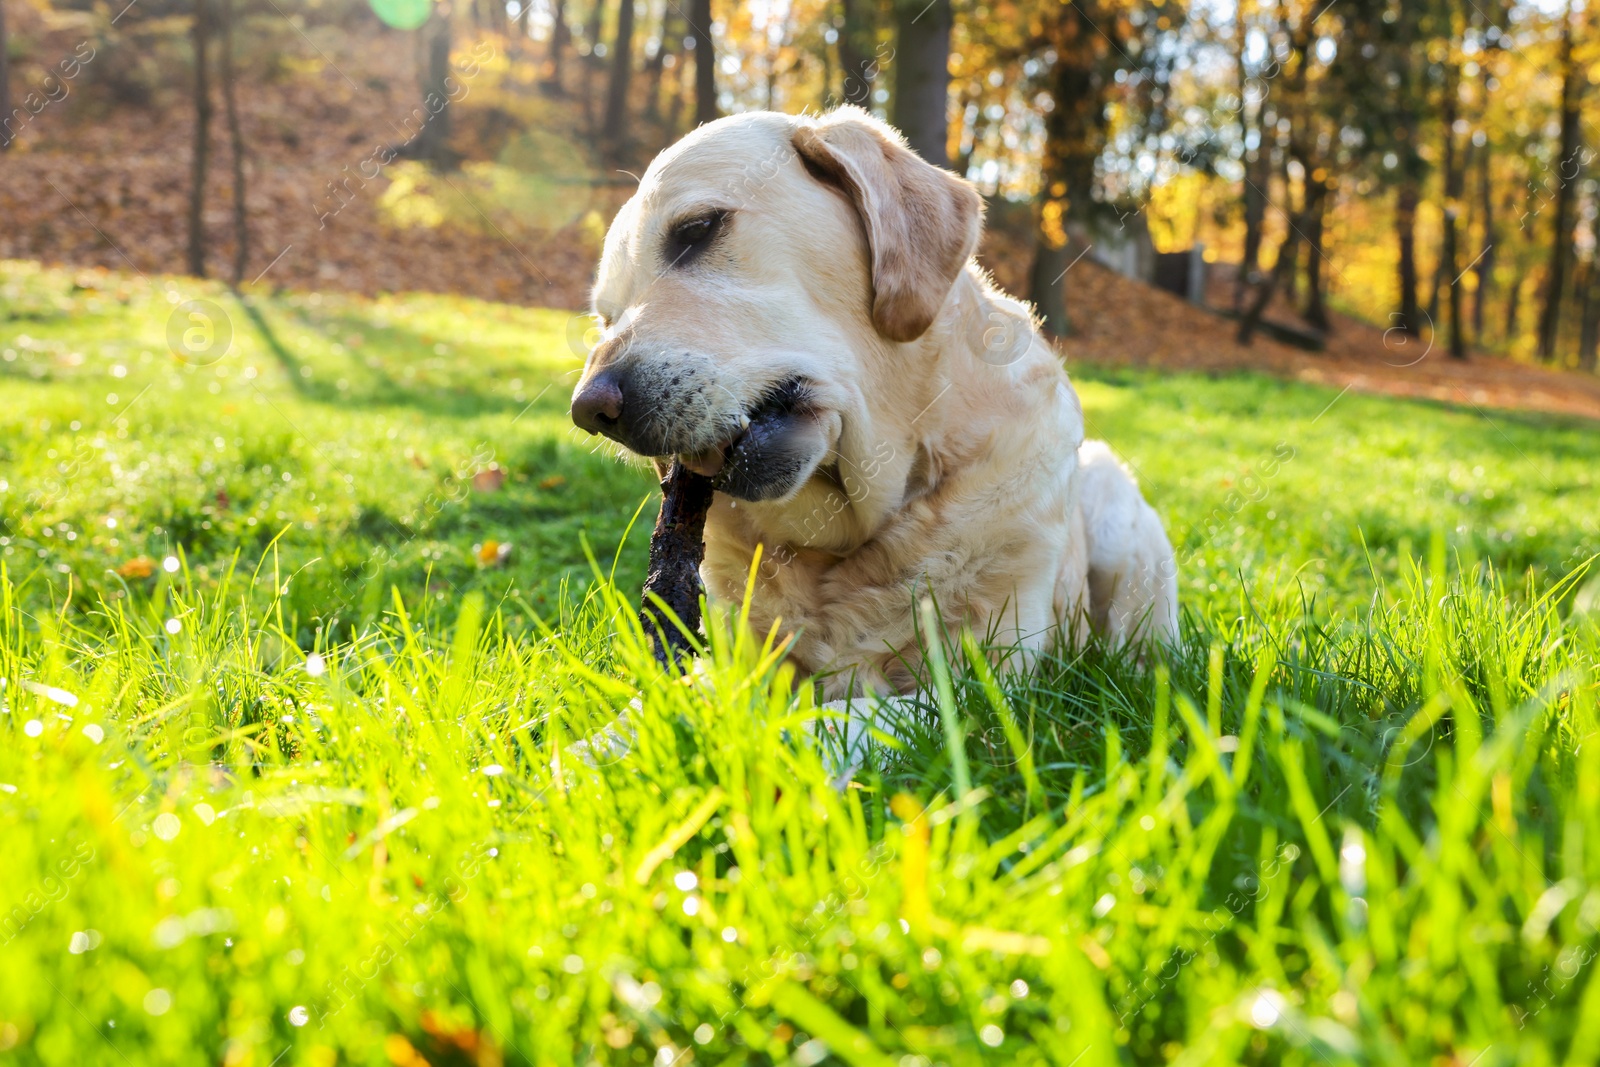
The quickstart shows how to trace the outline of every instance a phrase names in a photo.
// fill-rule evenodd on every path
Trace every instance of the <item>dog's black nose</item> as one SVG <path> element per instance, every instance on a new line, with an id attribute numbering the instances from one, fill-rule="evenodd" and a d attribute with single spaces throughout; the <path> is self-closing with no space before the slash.
<path id="1" fill-rule="evenodd" d="M 602 370 L 581 387 L 573 397 L 570 414 L 576 425 L 592 434 L 601 433 L 614 434 L 619 426 L 623 411 L 624 397 L 620 379 L 609 370 Z"/>

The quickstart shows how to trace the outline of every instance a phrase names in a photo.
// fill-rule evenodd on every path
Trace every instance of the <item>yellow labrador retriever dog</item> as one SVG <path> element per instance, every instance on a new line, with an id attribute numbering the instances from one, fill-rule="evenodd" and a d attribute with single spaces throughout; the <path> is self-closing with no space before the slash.
<path id="1" fill-rule="evenodd" d="M 967 626 L 980 636 L 1036 653 L 1060 627 L 1077 643 L 1094 628 L 1113 643 L 1171 640 L 1177 628 L 1176 564 L 1161 522 L 1104 443 L 1084 441 L 1083 410 L 1057 355 L 1035 329 L 1029 308 L 996 290 L 971 260 L 981 229 L 981 199 L 971 184 L 920 159 L 893 129 L 858 109 L 842 108 L 818 118 L 752 112 L 703 125 L 656 158 L 607 233 L 593 304 L 604 332 L 576 387 L 571 411 L 574 422 L 662 465 L 674 456 L 714 481 L 702 576 L 710 599 L 740 602 L 759 546 L 751 621 L 760 633 L 776 622 L 793 635 L 792 662 L 820 679 L 826 698 L 911 691 L 919 667 L 917 603 L 931 594 L 951 634 Z"/>

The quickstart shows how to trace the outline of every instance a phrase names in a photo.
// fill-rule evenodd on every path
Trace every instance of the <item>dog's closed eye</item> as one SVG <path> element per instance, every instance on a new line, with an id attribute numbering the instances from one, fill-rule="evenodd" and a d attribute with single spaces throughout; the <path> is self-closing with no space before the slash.
<path id="1" fill-rule="evenodd" d="M 665 251 L 665 258 L 669 267 L 683 266 L 694 261 L 707 248 L 711 245 L 723 228 L 729 216 L 728 211 L 714 210 L 683 219 L 672 225 L 668 232 Z"/>

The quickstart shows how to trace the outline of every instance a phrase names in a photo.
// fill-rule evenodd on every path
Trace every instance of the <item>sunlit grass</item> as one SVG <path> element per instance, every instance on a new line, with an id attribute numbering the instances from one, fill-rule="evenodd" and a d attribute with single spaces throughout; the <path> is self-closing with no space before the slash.
<path id="1" fill-rule="evenodd" d="M 435 1062 L 562 1062 L 682 1056 L 864 1061 L 904 1052 L 940 1060 L 1161 1061 L 1184 1045 L 1183 1062 L 1416 1062 L 1436 1054 L 1536 1063 L 1595 1047 L 1583 1001 L 1594 996 L 1597 804 L 1595 626 L 1563 623 L 1549 599 L 1514 609 L 1493 582 L 1416 574 L 1369 627 L 1330 627 L 1277 600 L 1231 632 L 1193 631 L 1175 662 L 1151 675 L 1102 656 L 1059 660 L 1039 680 L 958 678 L 954 707 L 972 791 L 958 797 L 936 716 L 842 793 L 806 735 L 788 674 L 753 637 L 724 634 L 696 685 L 662 677 L 629 629 L 626 608 L 605 595 L 576 608 L 559 635 L 518 636 L 474 593 L 449 616 L 411 616 L 399 601 L 356 642 L 302 651 L 273 614 L 254 617 L 225 585 L 212 600 L 192 599 L 180 572 L 141 615 L 115 614 L 87 631 L 5 607 L 0 659 L 8 706 L 0 768 L 14 904 L 6 921 L 2 1034 L 32 1063 L 123 1055 L 133 1062 L 269 1062 L 288 1047 L 298 1062 L 394 1062 L 407 1047 Z M 592 768 L 562 753 L 635 697 L 642 704 L 631 752 Z"/>
<path id="2" fill-rule="evenodd" d="M 1580 568 L 1593 543 L 1594 433 L 1346 395 L 1248 377 L 1078 375 L 1090 422 L 1134 463 L 1179 545 L 1188 615 L 1182 648 L 1147 666 L 1098 650 L 1049 658 L 1036 675 L 961 673 L 842 792 L 806 725 L 810 698 L 765 639 L 719 623 L 695 682 L 662 676 L 632 628 L 643 536 L 614 555 L 650 479 L 595 456 L 563 426 L 566 316 L 437 298 L 375 302 L 254 293 L 265 332 L 234 302 L 237 351 L 212 368 L 175 364 L 165 351 L 166 283 L 7 268 L 0 371 L 0 705 L 0 1050 L 22 1063 L 985 1063 L 1591 1063 L 1600 1055 L 1600 754 L 1600 633 Z M 631 749 L 587 765 L 566 751 L 637 700 Z M 505 483 L 472 489 L 477 442 L 489 441 Z M 515 543 L 505 568 L 481 566 L 471 547 L 491 538 Z"/>

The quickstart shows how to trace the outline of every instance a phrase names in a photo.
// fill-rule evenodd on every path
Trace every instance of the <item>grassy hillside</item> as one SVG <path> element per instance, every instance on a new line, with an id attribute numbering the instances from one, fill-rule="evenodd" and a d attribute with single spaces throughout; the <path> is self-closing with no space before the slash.
<path id="1" fill-rule="evenodd" d="M 625 604 L 643 576 L 644 537 L 628 521 L 653 517 L 650 478 L 590 452 L 563 415 L 583 324 L 562 314 L 438 297 L 233 296 L 188 280 L 50 272 L 11 262 L 0 273 L 0 808 L 9 872 L 0 891 L 0 1050 L 24 1063 L 1129 1063 L 1585 1063 L 1600 1057 L 1600 751 L 1600 634 L 1592 590 L 1556 584 L 1597 550 L 1594 429 L 1391 401 L 1255 378 L 1074 370 L 1093 432 L 1116 443 L 1166 518 L 1184 565 L 1185 647 L 1149 670 L 1094 651 L 1055 658 L 1037 678 L 956 677 L 910 732 L 840 793 L 802 725 L 806 700 L 760 638 L 717 627 L 707 675 L 692 687 L 661 676 L 641 652 Z M 585 767 L 562 754 L 636 697 L 644 709 L 634 750 Z M 169 320 L 186 299 L 212 300 L 232 328 L 225 354 L 195 319 L 186 360 L 168 350 Z"/>

